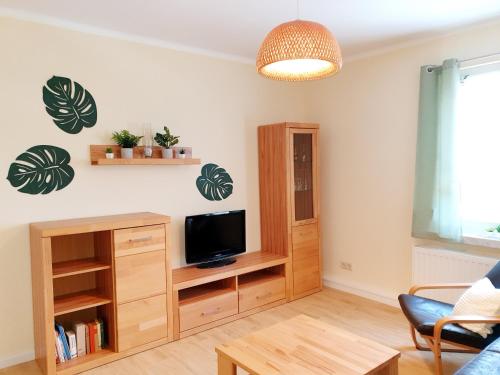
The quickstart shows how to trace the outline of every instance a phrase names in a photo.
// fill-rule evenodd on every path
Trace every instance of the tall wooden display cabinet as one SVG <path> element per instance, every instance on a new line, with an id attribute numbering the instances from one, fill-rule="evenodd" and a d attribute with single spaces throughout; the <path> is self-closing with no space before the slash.
<path id="1" fill-rule="evenodd" d="M 282 123 L 262 126 L 258 127 L 260 194 L 261 231 L 261 242 L 263 250 L 290 257 L 292 275 L 290 288 L 291 292 L 290 299 L 296 299 L 321 290 L 322 284 L 320 237 L 319 188 L 319 152 L 318 148 L 319 124 L 294 123 Z"/>

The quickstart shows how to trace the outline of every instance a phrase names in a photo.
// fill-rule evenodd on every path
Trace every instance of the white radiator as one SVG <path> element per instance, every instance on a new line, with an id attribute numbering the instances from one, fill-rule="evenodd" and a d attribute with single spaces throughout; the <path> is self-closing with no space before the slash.
<path id="1" fill-rule="evenodd" d="M 474 282 L 481 278 L 497 263 L 499 259 L 468 254 L 461 252 L 436 248 L 418 247 L 413 248 L 412 265 L 412 285 L 419 284 L 426 284 L 454 282 Z M 424 296 L 451 303 L 455 303 L 457 299 L 464 291 L 460 290 L 432 291 L 419 292 L 418 294 Z"/>

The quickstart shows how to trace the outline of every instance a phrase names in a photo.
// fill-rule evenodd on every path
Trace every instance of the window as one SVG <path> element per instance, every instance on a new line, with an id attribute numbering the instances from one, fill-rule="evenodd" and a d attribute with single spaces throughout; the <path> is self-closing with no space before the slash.
<path id="1" fill-rule="evenodd" d="M 460 183 L 460 206 L 464 235 L 484 232 L 488 227 L 500 225 L 500 70 L 491 72 L 470 75 L 465 78 L 459 90 L 458 105 L 458 163 Z"/>

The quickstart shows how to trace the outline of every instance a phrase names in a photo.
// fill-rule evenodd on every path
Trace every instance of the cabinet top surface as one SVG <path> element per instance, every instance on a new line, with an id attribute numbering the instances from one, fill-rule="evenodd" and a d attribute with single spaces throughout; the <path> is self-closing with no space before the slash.
<path id="1" fill-rule="evenodd" d="M 164 215 L 148 212 L 140 212 L 138 213 L 133 213 L 93 217 L 70 219 L 30 223 L 30 229 L 41 237 L 46 237 L 108 230 L 149 225 L 162 224 L 170 223 L 170 217 Z"/>
<path id="2" fill-rule="evenodd" d="M 277 123 L 260 125 L 259 127 L 275 127 L 294 128 L 315 129 L 319 129 L 319 124 L 315 123 L 308 123 L 288 122 L 284 122 L 280 123 Z"/>

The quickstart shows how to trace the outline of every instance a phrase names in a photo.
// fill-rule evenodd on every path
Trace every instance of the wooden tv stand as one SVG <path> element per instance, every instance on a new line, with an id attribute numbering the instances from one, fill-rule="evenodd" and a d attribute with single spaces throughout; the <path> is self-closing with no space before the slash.
<path id="1" fill-rule="evenodd" d="M 285 303 L 290 299 L 290 287 L 291 275 L 289 257 L 262 251 L 238 255 L 236 263 L 217 268 L 200 269 L 195 266 L 173 269 L 173 338 L 176 340 Z"/>

